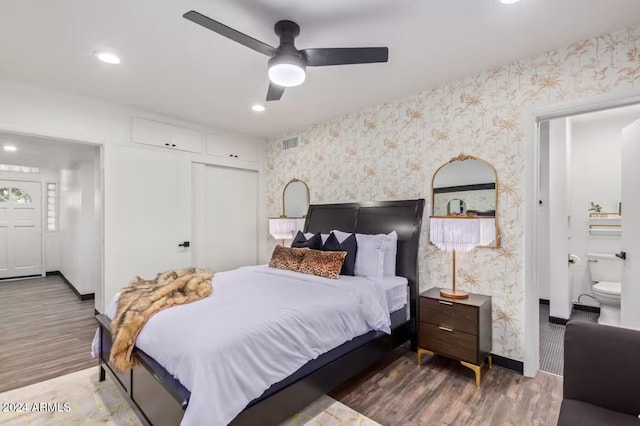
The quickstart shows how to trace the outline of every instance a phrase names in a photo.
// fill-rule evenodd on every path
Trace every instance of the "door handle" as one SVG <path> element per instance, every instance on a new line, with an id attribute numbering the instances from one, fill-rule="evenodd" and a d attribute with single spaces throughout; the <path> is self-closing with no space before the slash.
<path id="1" fill-rule="evenodd" d="M 440 326 L 441 327 L 438 327 L 440 330 L 448 332 L 453 332 L 453 329 Z"/>
<path id="2" fill-rule="evenodd" d="M 183 247 L 186 248 L 190 247 L 190 243 L 189 241 L 185 241 L 182 243 L 178 244 L 179 247 Z"/>
<path id="3" fill-rule="evenodd" d="M 619 252 L 621 253 L 616 253 L 615 256 L 623 260 L 626 260 L 626 252 L 624 251 Z"/>
<path id="4" fill-rule="evenodd" d="M 451 306 L 454 304 L 451 302 L 443 301 L 439 301 L 439 303 L 445 305 Z"/>

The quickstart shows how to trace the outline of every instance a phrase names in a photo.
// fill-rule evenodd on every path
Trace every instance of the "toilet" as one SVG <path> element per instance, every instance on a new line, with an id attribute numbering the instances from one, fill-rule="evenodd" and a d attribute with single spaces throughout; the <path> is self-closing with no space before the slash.
<path id="1" fill-rule="evenodd" d="M 601 308 L 600 315 L 598 321 L 599 324 L 618 326 L 620 325 L 621 284 L 622 276 L 622 265 L 620 260 L 614 254 L 602 253 L 588 253 L 587 256 L 591 279 L 596 283 L 592 285 L 593 296 L 600 302 Z"/>

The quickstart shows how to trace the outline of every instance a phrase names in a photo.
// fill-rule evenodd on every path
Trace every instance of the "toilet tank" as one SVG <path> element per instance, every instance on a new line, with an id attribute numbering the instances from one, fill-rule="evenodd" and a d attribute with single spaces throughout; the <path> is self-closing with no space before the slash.
<path id="1" fill-rule="evenodd" d="M 620 259 L 615 256 L 615 254 L 601 253 L 588 253 L 587 256 L 591 279 L 595 282 L 622 282 L 622 264 Z"/>

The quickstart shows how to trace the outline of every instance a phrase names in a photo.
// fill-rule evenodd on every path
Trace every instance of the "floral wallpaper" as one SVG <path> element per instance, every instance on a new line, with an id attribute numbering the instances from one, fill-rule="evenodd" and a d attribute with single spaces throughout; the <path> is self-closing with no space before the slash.
<path id="1" fill-rule="evenodd" d="M 282 188 L 291 178 L 296 177 L 309 183 L 312 203 L 413 199 L 423 197 L 427 199 L 426 216 L 431 209 L 430 182 L 436 169 L 451 158 L 462 153 L 478 156 L 496 166 L 499 182 L 499 225 L 501 229 L 501 247 L 497 249 L 482 248 L 458 256 L 457 275 L 459 286 L 466 291 L 493 295 L 493 353 L 517 360 L 523 360 L 524 322 L 524 150 L 525 124 L 532 108 L 623 90 L 640 84 L 640 26 L 606 34 L 531 58 L 495 68 L 471 77 L 311 126 L 282 136 L 301 135 L 301 144 L 296 150 L 281 151 L 280 138 L 269 141 L 267 165 L 268 214 L 275 217 L 280 213 Z M 428 226 L 423 226 L 419 263 L 421 291 L 435 286 L 446 287 L 451 283 L 451 256 L 428 244 Z"/>

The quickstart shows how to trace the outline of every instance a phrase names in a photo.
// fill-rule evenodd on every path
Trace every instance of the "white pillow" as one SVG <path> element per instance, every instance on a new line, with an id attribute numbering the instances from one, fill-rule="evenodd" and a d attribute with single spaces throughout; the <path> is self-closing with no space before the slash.
<path id="1" fill-rule="evenodd" d="M 396 231 L 392 231 L 392 232 L 386 235 L 387 239 L 387 245 L 385 250 L 384 261 L 384 276 L 396 276 L 397 243 L 398 237 Z"/>
<path id="2" fill-rule="evenodd" d="M 354 272 L 356 276 L 363 276 L 375 278 L 382 278 L 385 273 L 384 265 L 385 263 L 385 255 L 388 244 L 388 236 L 383 234 L 372 235 L 366 234 L 356 234 L 357 248 Z M 352 234 L 335 230 L 333 232 L 340 243 Z"/>
<path id="3" fill-rule="evenodd" d="M 321 239 L 323 246 L 329 236 L 329 234 L 321 234 Z M 315 234 L 311 233 L 304 233 L 305 238 L 309 239 L 310 238 Z M 339 242 L 341 242 L 340 240 Z"/>

